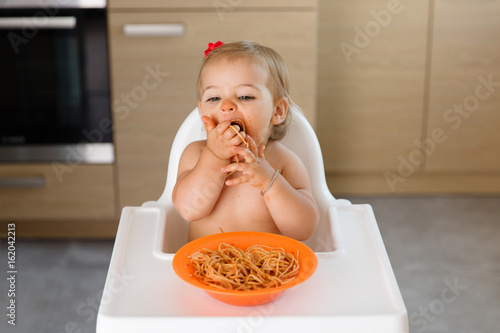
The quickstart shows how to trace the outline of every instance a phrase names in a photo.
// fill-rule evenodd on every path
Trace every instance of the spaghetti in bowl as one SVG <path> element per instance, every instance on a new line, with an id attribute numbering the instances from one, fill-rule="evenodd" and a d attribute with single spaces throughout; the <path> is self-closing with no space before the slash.
<path id="1" fill-rule="evenodd" d="M 311 277 L 317 267 L 317 259 L 315 253 L 303 243 L 285 236 L 261 232 L 226 232 L 203 237 L 190 242 L 177 251 L 173 260 L 173 268 L 177 275 L 186 282 L 205 291 L 210 296 L 220 301 L 234 305 L 246 306 L 264 304 L 277 298 L 290 288 L 296 286 Z M 207 266 L 216 261 L 214 268 L 208 268 L 216 271 L 216 277 L 205 278 Z M 242 276 L 241 271 L 245 271 L 248 276 Z M 227 258 L 230 262 L 221 262 Z M 242 265 L 246 267 L 233 268 Z M 257 269 L 260 274 L 254 274 Z M 242 263 L 247 260 L 250 264 Z"/>

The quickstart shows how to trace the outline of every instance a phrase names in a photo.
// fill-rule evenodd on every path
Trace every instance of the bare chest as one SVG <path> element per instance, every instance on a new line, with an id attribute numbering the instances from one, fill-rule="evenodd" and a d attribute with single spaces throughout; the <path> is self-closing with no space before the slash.
<path id="1" fill-rule="evenodd" d="M 271 216 L 259 191 L 248 184 L 242 184 L 230 187 L 225 186 L 221 192 L 217 205 L 214 208 L 214 213 L 229 214 L 229 216 L 237 217 L 240 220 L 271 219 Z"/>
<path id="2" fill-rule="evenodd" d="M 248 184 L 242 184 L 231 187 L 224 187 L 217 202 L 210 215 L 202 221 L 191 223 L 192 235 L 196 234 L 197 237 L 208 234 L 220 232 L 220 229 L 225 232 L 240 231 L 259 231 L 264 232 L 279 233 L 279 229 L 276 226 L 259 191 Z"/>

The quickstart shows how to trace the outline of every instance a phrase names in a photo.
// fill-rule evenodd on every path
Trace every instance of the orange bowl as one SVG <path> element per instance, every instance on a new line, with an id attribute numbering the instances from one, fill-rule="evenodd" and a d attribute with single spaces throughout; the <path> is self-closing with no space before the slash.
<path id="1" fill-rule="evenodd" d="M 190 242 L 177 251 L 173 259 L 173 266 L 174 270 L 179 277 L 188 283 L 203 290 L 209 295 L 214 298 L 225 303 L 242 306 L 247 306 L 263 304 L 276 299 L 288 289 L 297 285 L 308 279 L 316 270 L 318 262 L 315 253 L 308 247 L 304 244 L 291 238 L 275 234 L 260 232 L 226 232 L 203 237 Z M 221 243 L 226 243 L 244 250 L 253 245 L 263 245 L 273 247 L 280 247 L 284 249 L 286 253 L 290 253 L 296 256 L 298 251 L 299 270 L 295 278 L 280 286 L 264 289 L 246 291 L 230 290 L 222 289 L 204 284 L 193 275 L 193 270 L 190 265 L 190 256 L 195 253 L 204 249 L 217 250 Z"/>

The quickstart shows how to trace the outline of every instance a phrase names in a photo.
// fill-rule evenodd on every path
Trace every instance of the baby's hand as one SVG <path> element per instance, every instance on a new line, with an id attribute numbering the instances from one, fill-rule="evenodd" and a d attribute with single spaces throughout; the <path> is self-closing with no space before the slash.
<path id="1" fill-rule="evenodd" d="M 217 157 L 224 160 L 228 160 L 237 154 L 231 148 L 242 143 L 241 139 L 234 129 L 230 127 L 230 121 L 225 121 L 216 125 L 214 121 L 209 116 L 202 116 L 202 121 L 204 122 L 207 135 L 207 146 Z M 245 132 L 240 133 L 245 139 Z M 235 125 L 236 129 L 239 130 L 239 126 Z"/>
<path id="2" fill-rule="evenodd" d="M 249 148 L 238 146 L 233 146 L 232 149 L 233 153 L 243 157 L 239 162 L 230 164 L 223 168 L 222 171 L 229 173 L 235 171 L 240 171 L 242 175 L 226 180 L 226 185 L 231 186 L 247 182 L 254 187 L 262 191 L 268 186 L 275 172 L 271 165 L 266 161 L 264 153 L 265 147 L 261 146 L 257 148 L 253 139 L 248 135 L 246 135 L 246 140 L 249 144 Z"/>

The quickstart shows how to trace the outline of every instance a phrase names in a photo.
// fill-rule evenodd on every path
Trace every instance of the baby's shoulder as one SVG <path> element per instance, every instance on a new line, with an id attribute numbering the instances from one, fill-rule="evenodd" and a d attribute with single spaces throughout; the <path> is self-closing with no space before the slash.
<path id="1" fill-rule="evenodd" d="M 273 141 L 269 142 L 266 148 L 266 151 L 272 151 L 273 155 L 276 155 L 282 157 L 287 157 L 295 155 L 293 151 L 292 151 L 280 142 L 278 141 Z"/>
<path id="2" fill-rule="evenodd" d="M 265 154 L 266 158 L 274 160 L 276 163 L 281 165 L 281 167 L 289 165 L 300 164 L 302 163 L 299 157 L 291 150 L 278 141 L 273 141 L 269 146 L 271 147 L 266 147 L 264 154 Z"/>
<path id="3" fill-rule="evenodd" d="M 200 140 L 198 141 L 194 141 L 188 144 L 184 150 L 184 153 L 196 153 L 200 154 L 201 152 L 207 144 L 207 141 L 205 140 Z"/>
<path id="4" fill-rule="evenodd" d="M 293 151 L 282 144 L 278 142 L 272 150 L 272 161 L 269 161 L 275 170 L 278 169 L 283 177 L 287 180 L 290 185 L 296 189 L 305 189 L 310 191 L 310 184 L 307 170 L 302 160 Z M 267 159 L 266 149 L 265 152 Z"/>
<path id="5" fill-rule="evenodd" d="M 194 141 L 187 145 L 182 154 L 180 162 L 183 165 L 195 165 L 198 160 L 200 156 L 202 151 L 206 146 L 206 140 L 203 140 L 199 141 Z"/>

